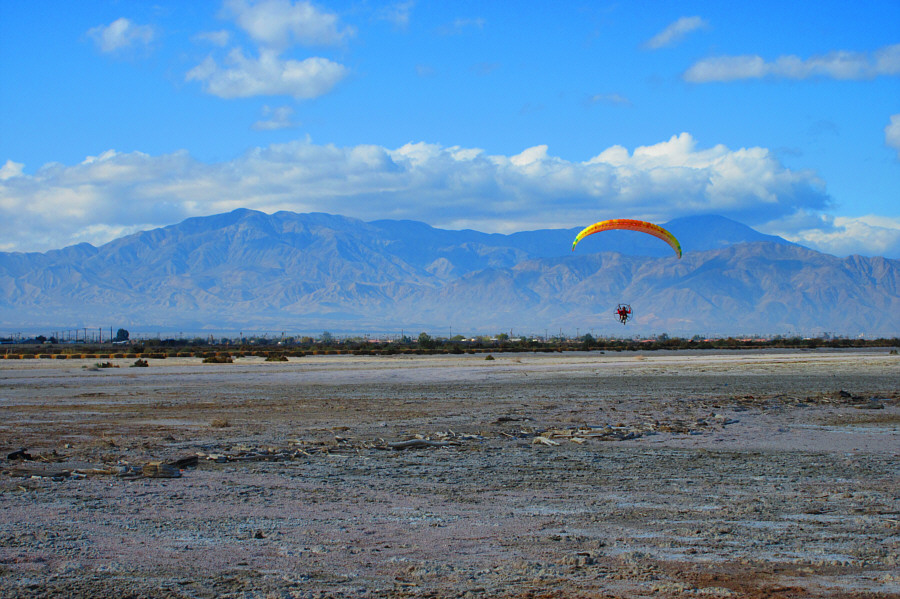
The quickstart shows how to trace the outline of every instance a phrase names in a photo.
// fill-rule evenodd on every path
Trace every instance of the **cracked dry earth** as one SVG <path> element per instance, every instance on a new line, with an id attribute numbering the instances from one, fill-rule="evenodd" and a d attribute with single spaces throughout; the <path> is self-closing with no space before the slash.
<path id="1" fill-rule="evenodd" d="M 531 354 L 393 357 L 316 356 L 276 363 L 241 357 L 232 364 L 203 364 L 193 357 L 150 361 L 150 368 L 130 368 L 131 360 L 114 361 L 119 368 L 92 369 L 89 360 L 3 360 L 0 368 L 0 538 L 0 597 L 528 597 L 532 598 L 653 597 L 879 598 L 900 596 L 900 466 L 900 357 L 884 351 L 695 352 Z"/>

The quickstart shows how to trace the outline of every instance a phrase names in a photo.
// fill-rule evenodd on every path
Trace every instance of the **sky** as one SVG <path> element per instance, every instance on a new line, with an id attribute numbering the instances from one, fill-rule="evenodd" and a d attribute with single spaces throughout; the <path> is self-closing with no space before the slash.
<path id="1" fill-rule="evenodd" d="M 126 234 L 240 208 L 340 214 L 364 220 L 413 219 L 443 228 L 497 232 L 580 227 L 608 218 L 637 218 L 660 223 L 683 216 L 717 214 L 830 254 L 900 257 L 900 4 L 897 0 L 789 2 L 516 2 L 457 2 L 352 0 L 314 3 L 290 0 L 130 1 L 0 0 L 0 251 L 44 251 L 84 242 L 99 245 Z"/>

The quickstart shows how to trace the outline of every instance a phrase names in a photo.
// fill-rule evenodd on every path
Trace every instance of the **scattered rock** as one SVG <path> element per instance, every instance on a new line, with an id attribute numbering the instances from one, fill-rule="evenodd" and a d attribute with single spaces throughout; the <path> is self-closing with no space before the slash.
<path id="1" fill-rule="evenodd" d="M 191 467 L 196 467 L 199 462 L 199 458 L 197 455 L 187 456 L 174 461 L 168 463 L 174 468 L 183 469 Z"/>
<path id="2" fill-rule="evenodd" d="M 856 409 L 866 409 L 873 410 L 884 409 L 884 404 L 875 400 L 869 400 L 867 402 L 851 406 Z"/>
<path id="3" fill-rule="evenodd" d="M 7 455 L 7 460 L 13 461 L 18 460 L 33 460 L 32 456 L 26 452 L 26 448 L 22 448 Z"/>
<path id="4" fill-rule="evenodd" d="M 532 441 L 532 445 L 539 444 L 550 446 L 559 446 L 560 444 L 559 442 L 549 438 L 545 436 L 536 436 Z"/>
<path id="5" fill-rule="evenodd" d="M 142 476 L 149 478 L 176 478 L 181 477 L 181 471 L 173 465 L 164 462 L 156 461 L 145 463 L 142 469 Z"/>

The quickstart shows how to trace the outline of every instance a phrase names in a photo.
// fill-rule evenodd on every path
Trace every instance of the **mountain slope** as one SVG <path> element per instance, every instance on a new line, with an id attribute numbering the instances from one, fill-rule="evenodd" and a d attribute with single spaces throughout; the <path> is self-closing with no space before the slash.
<path id="1" fill-rule="evenodd" d="M 303 330 L 443 330 L 493 332 L 514 328 L 522 332 L 594 330 L 595 334 L 668 333 L 672 334 L 811 333 L 826 331 L 842 334 L 895 335 L 900 331 L 900 261 L 856 256 L 841 259 L 803 248 L 720 217 L 684 218 L 666 224 L 680 239 L 686 252 L 679 261 L 665 244 L 649 236 L 614 230 L 585 239 L 573 253 L 570 244 L 578 229 L 533 231 L 508 235 L 442 230 L 411 221 L 363 221 L 327 214 L 264 213 L 238 209 L 228 214 L 189 219 L 179 224 L 124 237 L 97 248 L 84 244 L 42 254 L 0 253 L 0 322 L 8 327 L 109 326 L 153 327 L 177 330 L 272 328 Z M 632 303 L 636 316 L 626 329 L 615 323 L 610 312 L 618 302 Z"/>

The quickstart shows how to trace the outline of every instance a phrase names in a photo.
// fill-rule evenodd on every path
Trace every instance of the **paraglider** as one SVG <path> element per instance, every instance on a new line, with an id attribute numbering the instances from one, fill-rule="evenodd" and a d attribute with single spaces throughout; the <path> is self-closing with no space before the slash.
<path id="1" fill-rule="evenodd" d="M 584 237 L 598 232 L 617 229 L 634 231 L 646 233 L 654 236 L 664 241 L 670 245 L 680 260 L 682 253 L 681 246 L 677 239 L 667 230 L 657 225 L 644 221 L 629 219 L 611 219 L 598 222 L 583 229 L 576 237 L 572 245 L 572 251 L 574 251 L 576 246 Z"/>
<path id="2" fill-rule="evenodd" d="M 632 315 L 632 310 L 630 305 L 626 304 L 619 304 L 616 309 L 615 314 L 619 321 L 624 325 L 627 321 Z"/>
<path id="3" fill-rule="evenodd" d="M 577 244 L 584 238 L 595 233 L 611 230 L 628 230 L 650 234 L 666 242 L 675 252 L 679 260 L 682 255 L 682 250 L 679 242 L 672 233 L 661 227 L 649 222 L 631 219 L 611 219 L 598 222 L 583 229 L 576 237 L 572 245 L 573 252 Z M 624 325 L 633 316 L 632 307 L 628 304 L 619 303 L 614 313 L 619 322 Z"/>

